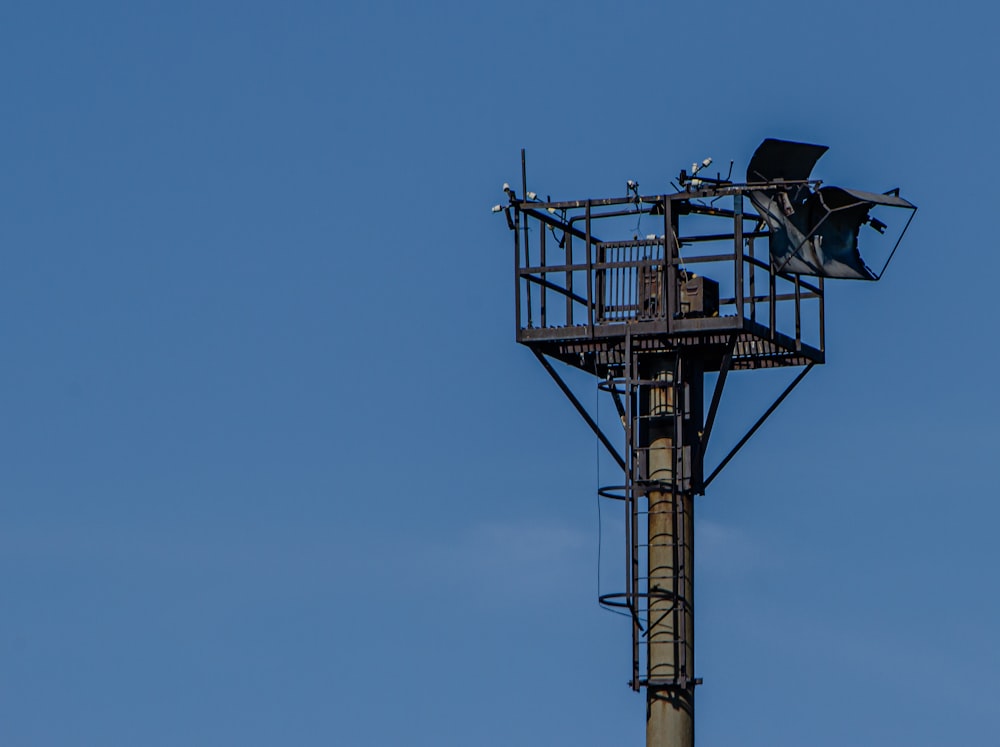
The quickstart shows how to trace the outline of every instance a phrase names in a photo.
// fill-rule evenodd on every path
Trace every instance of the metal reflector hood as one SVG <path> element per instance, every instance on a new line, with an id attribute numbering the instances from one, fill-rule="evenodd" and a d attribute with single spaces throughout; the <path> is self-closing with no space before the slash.
<path id="1" fill-rule="evenodd" d="M 876 205 L 916 209 L 910 202 L 893 195 L 882 195 L 830 186 L 817 189 L 808 182 L 813 167 L 826 150 L 827 146 L 767 139 L 758 148 L 751 159 L 747 172 L 747 183 L 763 185 L 749 193 L 752 204 L 768 225 L 771 263 L 776 271 L 826 277 L 873 280 L 878 277 L 866 264 L 859 251 L 858 242 L 860 227 L 870 221 L 869 211 Z"/>
<path id="2" fill-rule="evenodd" d="M 764 140 L 754 153 L 747 170 L 747 183 L 768 182 L 775 180 L 796 181 L 807 180 L 816 162 L 828 150 L 827 146 L 786 141 L 769 138 Z"/>

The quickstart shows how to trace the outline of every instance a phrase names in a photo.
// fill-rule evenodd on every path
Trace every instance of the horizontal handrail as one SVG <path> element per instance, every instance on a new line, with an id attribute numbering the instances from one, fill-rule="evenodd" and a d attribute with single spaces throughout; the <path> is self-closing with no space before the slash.
<path id="1" fill-rule="evenodd" d="M 761 226 L 743 232 L 741 223 L 750 217 L 745 213 L 692 204 L 689 210 L 726 222 L 733 231 L 679 237 L 680 229 L 677 218 L 664 217 L 657 234 L 606 242 L 593 234 L 596 230 L 607 235 L 623 225 L 598 219 L 611 216 L 607 206 L 627 206 L 630 202 L 616 200 L 579 202 L 581 213 L 570 218 L 545 208 L 569 207 L 569 203 L 522 204 L 523 239 L 514 270 L 519 288 L 528 290 L 519 297 L 518 329 L 587 328 L 586 337 L 607 336 L 615 326 L 663 320 L 667 334 L 722 328 L 724 321 L 709 321 L 716 316 L 732 319 L 734 324 L 795 353 L 819 331 L 818 350 L 823 346 L 823 283 L 772 267 L 768 248 L 754 256 L 754 240 L 770 236 Z M 611 207 L 618 221 L 636 213 Z M 687 284 L 700 275 L 707 279 L 701 290 Z M 550 228 L 559 242 L 549 244 Z M 605 205 L 605 216 L 593 208 Z M 700 326 L 689 320 L 705 317 Z"/>

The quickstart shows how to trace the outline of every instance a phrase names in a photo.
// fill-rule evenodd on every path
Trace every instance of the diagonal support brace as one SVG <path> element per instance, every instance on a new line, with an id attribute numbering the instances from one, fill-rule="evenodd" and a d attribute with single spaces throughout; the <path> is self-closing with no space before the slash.
<path id="1" fill-rule="evenodd" d="M 731 365 L 737 342 L 737 334 L 733 333 L 730 337 L 725 355 L 721 363 L 718 377 L 700 441 L 701 454 L 705 453 L 718 411 L 723 391 Z"/>
<path id="2" fill-rule="evenodd" d="M 536 350 L 531 350 L 535 356 L 573 405 L 578 412 L 618 464 L 622 470 L 627 472 L 627 466 L 626 462 L 577 398 L 544 355 Z"/>
<path id="3" fill-rule="evenodd" d="M 707 487 L 737 453 L 750 439 L 768 418 L 814 366 L 814 363 L 809 363 L 803 371 L 798 375 L 755 423 L 738 443 L 720 463 L 702 485 L 702 490 Z"/>

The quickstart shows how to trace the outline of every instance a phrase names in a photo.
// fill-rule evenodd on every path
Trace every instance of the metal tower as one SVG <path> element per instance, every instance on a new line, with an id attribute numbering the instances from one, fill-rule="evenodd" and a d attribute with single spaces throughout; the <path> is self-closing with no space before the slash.
<path id="1" fill-rule="evenodd" d="M 622 484 L 599 487 L 599 495 L 621 505 L 625 519 L 625 572 L 621 591 L 600 596 L 602 605 L 625 611 L 631 619 L 631 688 L 647 690 L 647 747 L 688 747 L 694 743 L 695 659 L 694 638 L 694 501 L 811 369 L 825 360 L 824 278 L 831 277 L 875 280 L 881 277 L 917 208 L 893 191 L 880 194 L 823 186 L 809 174 L 826 147 L 766 139 L 751 158 L 745 183 L 704 175 L 711 158 L 681 172 L 672 194 L 641 195 L 637 184 L 629 180 L 624 197 L 563 201 L 541 200 L 527 188 L 523 150 L 521 197 L 505 183 L 508 204 L 493 207 L 504 214 L 514 237 L 516 341 L 527 345 L 623 470 Z M 704 460 L 728 375 L 733 371 L 795 366 L 802 370 L 729 453 L 706 475 Z M 553 359 L 596 376 L 598 388 L 612 399 L 623 425 L 622 452 L 600 427 L 553 366 Z M 876 217 L 892 207 L 905 209 L 879 272 L 871 271 L 857 249 L 862 226 L 884 235 L 891 225 Z M 706 374 L 717 373 L 706 402 Z"/>

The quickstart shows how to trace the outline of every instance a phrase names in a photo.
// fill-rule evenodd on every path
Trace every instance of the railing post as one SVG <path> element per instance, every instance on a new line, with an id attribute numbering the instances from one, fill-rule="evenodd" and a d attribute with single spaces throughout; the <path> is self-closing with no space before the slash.
<path id="1" fill-rule="evenodd" d="M 573 272 L 570 268 L 573 263 L 573 240 L 572 233 L 567 232 L 566 237 L 566 250 L 565 260 L 567 268 L 566 273 L 566 318 L 565 322 L 566 326 L 573 326 L 573 302 L 572 298 L 573 290 Z"/>
<path id="2" fill-rule="evenodd" d="M 797 351 L 801 351 L 801 297 L 800 276 L 797 272 L 795 275 L 794 287 L 795 307 L 795 343 Z"/>
<path id="3" fill-rule="evenodd" d="M 676 238 L 676 218 L 673 214 L 671 199 L 664 199 L 664 265 L 662 272 L 665 288 L 661 287 L 661 303 L 663 307 L 661 312 L 666 320 L 667 334 L 673 331 L 677 289 L 677 268 L 675 264 L 675 259 L 677 255 Z"/>
<path id="4" fill-rule="evenodd" d="M 524 267 L 527 268 L 531 266 L 530 259 L 528 225 L 528 216 L 523 211 L 521 215 L 522 221 L 524 260 Z M 527 321 L 527 325 L 529 328 L 533 327 L 533 319 L 532 300 L 531 283 L 529 280 L 525 285 Z"/>
<path id="5" fill-rule="evenodd" d="M 769 264 L 769 299 L 770 333 L 770 340 L 774 342 L 776 334 L 776 277 L 773 266 Z"/>
<path id="6" fill-rule="evenodd" d="M 522 213 L 523 239 L 524 246 L 525 268 L 530 267 L 530 253 L 528 227 L 528 217 L 526 213 Z M 526 164 L 525 149 L 521 148 L 521 163 L 522 187 L 521 200 L 527 200 L 526 175 Z M 529 280 L 525 289 L 527 306 L 528 328 L 533 327 L 531 295 L 531 282 Z"/>
<path id="7" fill-rule="evenodd" d="M 735 295 L 737 311 L 740 326 L 744 327 L 744 291 L 743 266 L 744 262 L 743 251 L 743 193 L 736 193 L 734 197 L 734 231 L 735 277 Z"/>
<path id="8" fill-rule="evenodd" d="M 521 307 L 521 276 L 520 253 L 520 231 L 514 230 L 514 268 L 515 272 L 514 276 L 515 284 L 515 319 L 517 339 L 520 339 L 522 310 Z M 520 221 L 519 209 L 515 206 L 515 227 Z"/>
<path id="9" fill-rule="evenodd" d="M 545 269 L 547 261 L 546 256 L 546 229 L 544 225 L 539 223 L 540 239 L 540 255 L 541 277 L 543 281 L 540 290 L 540 321 L 542 329 L 547 327 L 547 287 L 545 284 L 547 274 Z"/>
<path id="10" fill-rule="evenodd" d="M 819 348 L 821 352 L 825 352 L 825 297 L 824 280 L 823 276 L 818 276 L 819 300 Z"/>
<path id="11" fill-rule="evenodd" d="M 593 281 L 592 241 L 591 234 L 591 202 L 588 198 L 586 202 L 585 226 L 586 240 L 587 296 L 587 317 L 588 335 L 592 340 L 594 336 L 594 324 Z"/>

